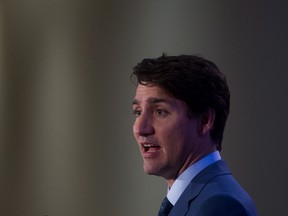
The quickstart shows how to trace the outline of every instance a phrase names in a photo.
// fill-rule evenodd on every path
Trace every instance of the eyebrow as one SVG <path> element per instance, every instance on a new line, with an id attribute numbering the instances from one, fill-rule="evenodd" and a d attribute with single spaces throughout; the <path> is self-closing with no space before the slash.
<path id="1" fill-rule="evenodd" d="M 166 99 L 153 97 L 151 97 L 147 99 L 147 101 L 149 104 L 164 103 L 169 103 L 169 104 L 172 102 Z M 139 100 L 135 99 L 133 99 L 132 104 L 135 105 L 139 104 Z"/>

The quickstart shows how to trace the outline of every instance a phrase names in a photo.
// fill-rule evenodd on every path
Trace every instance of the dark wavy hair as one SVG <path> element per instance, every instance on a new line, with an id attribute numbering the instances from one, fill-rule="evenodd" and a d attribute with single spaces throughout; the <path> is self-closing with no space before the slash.
<path id="1" fill-rule="evenodd" d="M 215 112 L 215 118 L 213 127 L 210 134 L 212 139 L 216 144 L 218 150 L 221 150 L 221 146 L 224 130 L 230 107 L 230 94 L 225 75 L 221 73 L 217 66 L 212 62 L 202 57 L 194 55 L 166 56 L 168 55 L 164 54 L 158 58 L 144 59 L 133 68 L 133 72 L 131 75 L 131 80 L 136 77 L 136 85 L 140 84 L 143 85 L 151 84 L 162 88 L 174 97 L 185 102 L 189 111 L 188 115 L 192 114 L 196 115 L 206 111 L 211 107 Z"/>

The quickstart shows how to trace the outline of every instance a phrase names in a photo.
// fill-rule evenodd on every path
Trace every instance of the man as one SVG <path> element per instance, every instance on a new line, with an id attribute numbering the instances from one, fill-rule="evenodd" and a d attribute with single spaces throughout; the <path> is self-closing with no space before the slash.
<path id="1" fill-rule="evenodd" d="M 144 171 L 148 174 L 160 176 L 166 179 L 168 186 L 168 192 L 159 211 L 159 215 L 180 216 L 184 215 L 195 216 L 243 216 L 247 215 L 252 216 L 258 215 L 255 206 L 249 195 L 241 187 L 232 176 L 220 154 L 221 146 L 225 124 L 228 116 L 230 103 L 230 95 L 225 76 L 219 70 L 215 64 L 201 57 L 192 55 L 170 56 L 163 55 L 155 59 L 145 59 L 134 68 L 131 78 L 136 78 L 137 86 L 136 93 L 133 103 L 133 112 L 136 118 L 133 128 L 134 135 L 138 143 L 143 160 Z"/>

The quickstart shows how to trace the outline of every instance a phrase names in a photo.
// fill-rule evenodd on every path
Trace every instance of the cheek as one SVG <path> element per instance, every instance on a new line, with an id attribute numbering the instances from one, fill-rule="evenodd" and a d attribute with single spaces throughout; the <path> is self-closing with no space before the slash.
<path id="1" fill-rule="evenodd" d="M 177 149 L 177 148 L 181 142 L 181 141 L 183 138 L 182 130 L 175 125 L 170 125 L 166 124 L 166 127 L 159 131 L 158 136 L 161 140 L 162 139 L 163 144 L 169 149 Z"/>
<path id="2" fill-rule="evenodd" d="M 134 137 L 137 139 L 138 135 L 137 137 L 136 127 L 137 129 L 136 123 L 134 123 L 132 128 Z"/>
<path id="3" fill-rule="evenodd" d="M 169 143 L 169 147 L 175 149 L 175 151 L 186 147 L 190 143 L 193 136 L 193 130 L 190 126 L 186 124 L 178 123 L 179 124 L 175 124 L 167 129 L 165 132 L 165 140 Z"/>

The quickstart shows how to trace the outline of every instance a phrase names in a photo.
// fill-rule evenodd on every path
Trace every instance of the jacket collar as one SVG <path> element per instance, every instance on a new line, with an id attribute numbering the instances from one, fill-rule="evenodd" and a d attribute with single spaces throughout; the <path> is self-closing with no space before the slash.
<path id="1" fill-rule="evenodd" d="M 189 203 L 198 196 L 207 183 L 211 180 L 217 176 L 228 174 L 232 174 L 231 173 L 227 166 L 225 161 L 221 159 L 210 165 L 203 170 L 197 175 L 192 180 L 182 194 L 171 211 L 169 215 L 177 215 L 177 213 L 182 212 L 184 215 L 189 209 Z"/>

